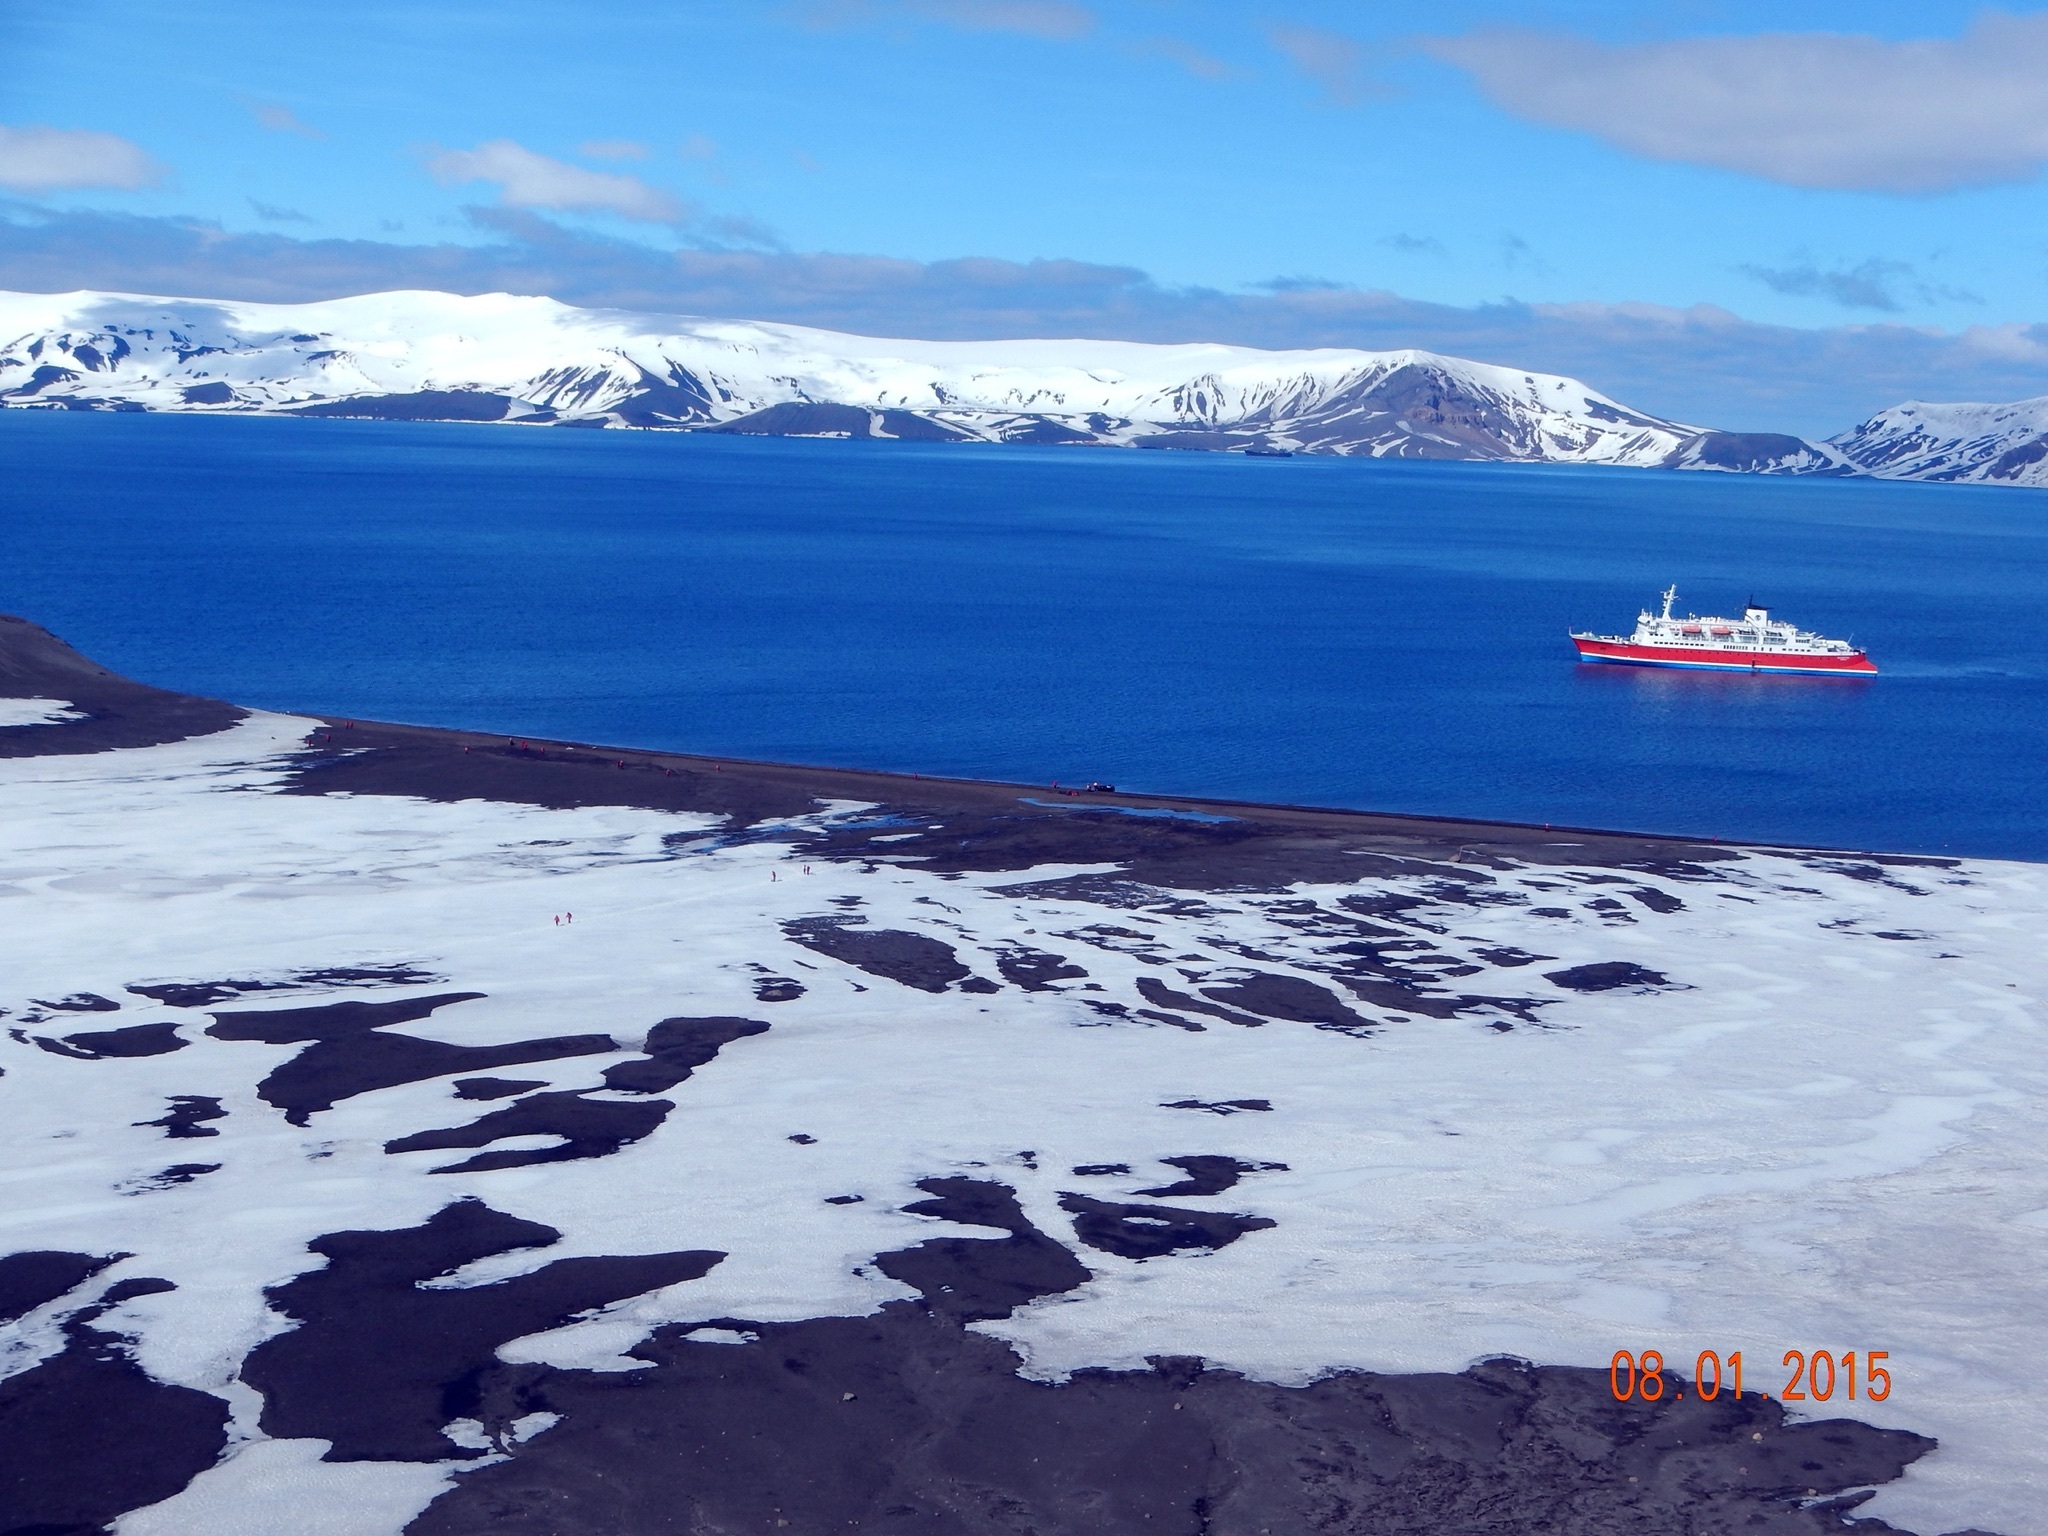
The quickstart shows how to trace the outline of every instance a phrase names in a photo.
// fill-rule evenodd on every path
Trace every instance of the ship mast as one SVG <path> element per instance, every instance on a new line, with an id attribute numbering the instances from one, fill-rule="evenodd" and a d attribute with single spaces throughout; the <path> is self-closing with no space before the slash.
<path id="1" fill-rule="evenodd" d="M 1663 609 L 1661 617 L 1668 622 L 1672 616 L 1671 610 L 1676 594 L 1676 587 L 1674 583 L 1662 594 L 1663 600 Z"/>

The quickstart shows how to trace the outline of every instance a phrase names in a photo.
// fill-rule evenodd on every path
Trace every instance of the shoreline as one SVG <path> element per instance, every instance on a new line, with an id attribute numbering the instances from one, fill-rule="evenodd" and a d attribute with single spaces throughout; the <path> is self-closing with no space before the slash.
<path id="1" fill-rule="evenodd" d="M 479 798 L 544 806 L 619 805 L 678 811 L 726 810 L 731 814 L 769 804 L 788 807 L 768 814 L 797 815 L 799 797 L 917 804 L 948 812 L 1118 816 L 1127 820 L 1214 817 L 1264 831 L 1529 852 L 1546 844 L 1608 859 L 1645 856 L 1708 857 L 1741 850 L 1865 858 L 1902 867 L 1946 867 L 1962 856 L 1913 854 L 1786 842 L 1742 841 L 1682 834 L 1122 790 L 1094 793 L 1046 784 L 757 759 L 551 738 L 511 736 L 469 728 L 352 718 L 315 710 L 263 711 L 132 681 L 100 666 L 43 627 L 19 616 L 0 614 L 0 690 L 15 696 L 72 696 L 92 719 L 8 728 L 0 737 L 0 758 L 160 744 L 223 728 L 250 713 L 280 713 L 319 722 L 329 733 L 324 749 L 348 749 L 350 757 L 336 758 L 309 743 L 295 788 L 304 793 L 358 792 L 414 795 L 440 801 Z M 1040 802 L 1058 789 L 1067 803 Z M 624 771 L 627 780 L 594 777 Z"/>

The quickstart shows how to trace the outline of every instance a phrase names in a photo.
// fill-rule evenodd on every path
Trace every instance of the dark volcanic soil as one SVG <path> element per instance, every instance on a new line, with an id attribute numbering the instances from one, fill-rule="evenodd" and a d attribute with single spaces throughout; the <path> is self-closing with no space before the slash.
<path id="1" fill-rule="evenodd" d="M 664 1329 L 630 1353 L 651 1368 L 632 1372 L 565 1371 L 526 1365 L 486 1367 L 473 1381 L 473 1413 L 509 1450 L 508 1460 L 469 1473 L 411 1524 L 407 1536 L 650 1536 L 655 1532 L 834 1531 L 890 1536 L 1065 1535 L 1265 1536 L 1317 1531 L 1359 1536 L 1548 1532 L 1574 1536 L 1739 1532 L 1778 1536 L 1845 1530 L 1860 1487 L 1894 1478 L 1934 1442 L 1841 1420 L 1791 1426 L 1770 1399 L 1615 1403 L 1604 1373 L 1494 1360 L 1458 1375 L 1338 1374 L 1301 1389 L 1258 1383 L 1189 1358 L 1156 1357 L 1144 1371 L 1083 1371 L 1060 1385 L 1025 1380 L 1009 1347 L 962 1325 L 1083 1284 L 1088 1273 L 1064 1247 L 1031 1227 L 1004 1186 L 956 1177 L 925 1182 L 934 1199 L 909 1208 L 1003 1230 L 1004 1237 L 932 1240 L 877 1262 L 923 1295 L 870 1316 L 771 1324 L 723 1317 Z M 517 1444 L 513 1423 L 538 1412 L 562 1415 L 553 1428 Z M 755 1336 L 749 1344 L 694 1342 L 687 1334 L 710 1325 Z M 1864 1536 L 1893 1528 L 1862 1521 Z"/>
<path id="2" fill-rule="evenodd" d="M 607 1035 L 562 1036 L 488 1046 L 463 1046 L 382 1031 L 383 1026 L 419 1020 L 445 1005 L 481 998 L 481 993 L 456 993 L 379 1003 L 350 1001 L 292 1009 L 216 1013 L 206 1033 L 219 1039 L 285 1043 L 310 1042 L 307 1049 L 278 1066 L 257 1086 L 261 1098 L 286 1111 L 291 1124 L 306 1125 L 311 1114 L 332 1108 L 338 1100 L 374 1090 L 461 1073 L 613 1051 L 617 1044 Z"/>
<path id="3" fill-rule="evenodd" d="M 272 1304 L 299 1326 L 254 1348 L 241 1377 L 265 1396 L 261 1427 L 276 1438 L 315 1437 L 333 1442 L 325 1460 L 438 1460 L 466 1454 L 442 1435 L 441 1426 L 462 1415 L 459 1399 L 472 1377 L 493 1367 L 496 1346 L 632 1295 L 703 1276 L 725 1256 L 709 1251 L 562 1259 L 512 1279 L 455 1289 L 427 1289 L 420 1285 L 488 1255 L 553 1244 L 561 1235 L 551 1228 L 505 1215 L 473 1200 L 448 1205 L 418 1228 L 330 1234 L 311 1245 L 329 1264 L 268 1291 Z"/>
<path id="4" fill-rule="evenodd" d="M 0 757 L 88 753 L 123 747 L 154 745 L 218 731 L 245 717 L 246 710 L 220 701 L 192 697 L 135 683 L 95 664 L 45 630 L 21 618 L 0 613 L 0 697 L 65 699 L 88 718 L 41 726 L 10 727 L 0 731 Z"/>
<path id="5" fill-rule="evenodd" d="M 0 1384 L 0 1531 L 10 1536 L 89 1536 L 121 1513 L 168 1498 L 216 1461 L 226 1443 L 227 1404 L 215 1396 L 153 1380 L 132 1360 L 121 1337 L 89 1326 L 109 1303 L 172 1288 L 166 1280 L 138 1278 L 113 1287 L 100 1303 L 66 1321 L 62 1351 Z"/>

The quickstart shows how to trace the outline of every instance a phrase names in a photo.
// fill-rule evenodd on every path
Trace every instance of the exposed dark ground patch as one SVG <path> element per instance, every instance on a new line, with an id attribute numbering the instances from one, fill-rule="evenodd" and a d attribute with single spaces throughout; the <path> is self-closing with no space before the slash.
<path id="1" fill-rule="evenodd" d="M 1219 1155 L 1185 1155 L 1158 1159 L 1161 1163 L 1181 1169 L 1185 1176 L 1172 1184 L 1135 1191 L 1141 1196 L 1156 1197 L 1209 1196 L 1224 1192 L 1237 1185 L 1246 1172 L 1287 1171 L 1288 1165 L 1276 1162 L 1248 1162 L 1235 1157 Z M 1119 1167 L 1117 1171 L 1129 1172 L 1127 1168 Z"/>
<path id="2" fill-rule="evenodd" d="M 378 965 L 322 967 L 271 978 L 249 978 L 194 982 L 159 982 L 131 985 L 124 990 L 178 1008 L 205 1008 L 252 993 L 283 992 L 338 987 L 412 986 L 433 984 L 446 979 L 404 962 Z"/>
<path id="3" fill-rule="evenodd" d="M 995 1228 L 1009 1234 L 1001 1240 L 948 1237 L 931 1239 L 908 1249 L 879 1256 L 875 1264 L 884 1274 L 919 1291 L 928 1310 L 959 1323 L 1000 1318 L 1034 1298 L 1070 1291 L 1091 1278 L 1090 1272 L 1066 1247 L 1039 1232 L 1025 1217 L 1012 1190 L 998 1183 L 961 1177 L 939 1177 L 919 1181 L 918 1187 L 933 1198 L 905 1205 L 905 1211 L 967 1225 Z"/>
<path id="4" fill-rule="evenodd" d="M 493 1367 L 497 1345 L 562 1324 L 581 1312 L 704 1275 L 725 1256 L 711 1251 L 562 1259 L 503 1281 L 461 1289 L 425 1289 L 420 1285 L 490 1255 L 550 1246 L 561 1233 L 469 1200 L 450 1204 L 417 1228 L 332 1233 L 308 1245 L 329 1263 L 266 1292 L 274 1308 L 300 1325 L 255 1347 L 240 1375 L 265 1398 L 260 1427 L 275 1438 L 316 1437 L 334 1442 L 323 1459 L 434 1461 L 478 1455 L 449 1442 L 441 1427 L 469 1413 L 475 1380 Z"/>
<path id="5" fill-rule="evenodd" d="M 772 1003 L 793 1001 L 805 995 L 806 989 L 803 983 L 793 978 L 774 976 L 763 976 L 754 982 L 754 995 L 757 1002 Z"/>
<path id="6" fill-rule="evenodd" d="M 1441 978 L 1478 973 L 1479 967 L 1422 965 L 1424 957 L 1409 953 L 1393 959 L 1397 944 L 1354 942 L 1333 945 L 1314 962 L 1359 1000 L 1389 1012 L 1445 1019 L 1474 1015 L 1503 1015 L 1533 1023 L 1543 1000 L 1521 997 L 1447 992 L 1439 983 Z"/>
<path id="7" fill-rule="evenodd" d="M 1623 989 L 1641 990 L 1666 988 L 1672 984 L 1663 974 L 1631 962 L 1603 962 L 1577 966 L 1556 972 L 1544 973 L 1544 978 L 1562 987 L 1579 992 L 1596 992 Z"/>
<path id="8" fill-rule="evenodd" d="M 607 1156 L 655 1131 L 675 1105 L 668 1100 L 654 1099 L 630 1103 L 590 1099 L 583 1091 L 538 1092 L 462 1126 L 419 1132 L 384 1143 L 386 1154 L 485 1147 L 498 1140 L 531 1135 L 557 1135 L 566 1139 L 555 1146 L 493 1150 L 430 1170 L 438 1174 L 471 1173 Z"/>
<path id="9" fill-rule="evenodd" d="M 476 1376 L 471 1413 L 501 1438 L 523 1414 L 562 1414 L 552 1430 L 508 1448 L 505 1461 L 468 1472 L 408 1527 L 408 1536 L 635 1536 L 674 1531 L 853 1531 L 878 1536 L 986 1536 L 1081 1532 L 1096 1536 L 1264 1536 L 1313 1531 L 1359 1536 L 1556 1532 L 1563 1536 L 1669 1536 L 1675 1532 L 1803 1536 L 1852 1530 L 1845 1511 L 1861 1499 L 1800 1507 L 1809 1488 L 1829 1496 L 1887 1481 L 1934 1446 L 1929 1439 L 1840 1420 L 1790 1426 L 1771 1399 L 1615 1403 L 1604 1373 L 1493 1360 L 1458 1375 L 1338 1374 L 1299 1388 L 1257 1383 L 1194 1358 L 1156 1357 L 1148 1370 L 1083 1370 L 1058 1385 L 1025 1380 L 1009 1347 L 960 1325 L 1084 1283 L 1089 1272 L 1026 1222 L 1007 1188 L 960 1178 L 925 1182 L 936 1198 L 911 1208 L 1001 1230 L 1001 1237 L 939 1239 L 876 1262 L 922 1294 L 868 1316 L 777 1324 L 718 1317 L 666 1327 L 630 1352 L 651 1368 L 619 1374 L 497 1364 Z M 707 1326 L 754 1336 L 748 1344 L 697 1342 L 686 1335 Z M 1892 1528 L 1870 1521 L 1853 1529 L 1878 1536 Z"/>
<path id="10" fill-rule="evenodd" d="M 1004 947 L 996 956 L 998 970 L 1006 980 L 1026 991 L 1049 990 L 1057 981 L 1086 979 L 1088 972 L 1062 955 L 1019 944 Z"/>
<path id="11" fill-rule="evenodd" d="M 64 1043 L 97 1058 L 131 1058 L 163 1055 L 185 1048 L 189 1043 L 178 1035 L 176 1023 L 159 1022 L 129 1026 L 115 1030 L 78 1032 L 63 1037 Z"/>
<path id="12" fill-rule="evenodd" d="M 136 1279 L 113 1287 L 101 1303 L 66 1321 L 63 1351 L 0 1383 L 0 1531 L 10 1536 L 91 1536 L 123 1513 L 170 1497 L 217 1460 L 226 1443 L 227 1403 L 209 1394 L 152 1380 L 135 1361 L 122 1337 L 89 1326 L 107 1307 L 127 1299 L 172 1288 L 166 1280 Z"/>
<path id="13" fill-rule="evenodd" d="M 453 1085 L 454 1096 L 460 1100 L 485 1101 L 514 1096 L 547 1086 L 546 1080 L 525 1080 L 490 1077 L 458 1079 Z"/>
<path id="14" fill-rule="evenodd" d="M 307 1048 L 273 1070 L 258 1086 L 259 1097 L 285 1111 L 290 1124 L 307 1125 L 310 1115 L 354 1095 L 408 1083 L 514 1065 L 615 1051 L 618 1044 L 608 1035 L 561 1036 L 485 1046 L 465 1046 L 381 1032 L 386 1026 L 423 1019 L 440 1007 L 485 996 L 478 993 L 453 993 L 384 1002 L 349 1001 L 291 1009 L 215 1013 L 206 1034 L 221 1039 L 277 1044 L 310 1042 Z"/>
<path id="15" fill-rule="evenodd" d="M 0 1256 L 0 1324 L 13 1322 L 39 1307 L 70 1292 L 126 1255 L 99 1256 L 51 1250 L 34 1250 Z"/>
<path id="16" fill-rule="evenodd" d="M 498 1140 L 526 1135 L 557 1135 L 566 1139 L 554 1147 L 493 1150 L 431 1171 L 438 1173 L 469 1173 L 605 1156 L 654 1132 L 674 1107 L 667 1099 L 630 1104 L 588 1097 L 595 1089 L 536 1093 L 462 1126 L 420 1132 L 386 1142 L 386 1153 L 485 1147 Z M 601 1090 L 649 1095 L 672 1089 L 715 1058 L 725 1045 L 768 1032 L 768 1023 L 736 1017 L 676 1018 L 660 1021 L 648 1032 L 641 1057 L 605 1069 Z M 491 1099 L 543 1083 L 501 1085 L 501 1080 L 482 1078 L 455 1085 L 458 1098 Z"/>
<path id="17" fill-rule="evenodd" d="M 217 1136 L 220 1132 L 203 1123 L 226 1118 L 220 1097 L 196 1095 L 171 1095 L 167 1113 L 158 1119 L 134 1123 L 140 1126 L 163 1128 L 170 1139 L 191 1139 Z"/>
<path id="18" fill-rule="evenodd" d="M 1662 914 L 1674 913 L 1685 909 L 1685 904 L 1681 899 L 1669 893 L 1650 887 L 1628 889 L 1624 894 L 1637 901 L 1649 910 Z"/>
<path id="19" fill-rule="evenodd" d="M 1217 1101 L 1205 1101 L 1186 1099 L 1162 1104 L 1163 1108 L 1203 1111 L 1223 1115 L 1249 1111 L 1260 1112 L 1271 1112 L 1273 1105 L 1267 1100 L 1260 1097 Z"/>
<path id="20" fill-rule="evenodd" d="M 835 915 L 792 920 L 782 925 L 783 931 L 792 941 L 875 976 L 931 993 L 943 993 L 951 984 L 971 979 L 972 971 L 958 960 L 954 947 L 928 936 L 905 931 L 867 928 L 863 917 Z"/>
<path id="21" fill-rule="evenodd" d="M 661 1020 L 650 1031 L 643 1046 L 644 1058 L 607 1068 L 602 1079 L 607 1089 L 639 1093 L 660 1093 L 681 1083 L 696 1069 L 711 1062 L 726 1044 L 768 1032 L 770 1026 L 764 1022 L 735 1017 L 678 1018 Z"/>
<path id="22" fill-rule="evenodd" d="M 195 1179 L 219 1170 L 223 1164 L 182 1163 L 169 1166 L 152 1175 L 132 1181 L 122 1188 L 122 1193 L 130 1196 L 159 1192 L 193 1182 Z"/>
<path id="23" fill-rule="evenodd" d="M 1070 940 L 1112 953 L 1129 956 L 1154 965 L 1165 964 L 1169 947 L 1165 936 L 1107 924 L 1091 924 L 1072 931 L 1056 932 L 1054 937 Z"/>
<path id="24" fill-rule="evenodd" d="M 1867 883 L 1878 884 L 1910 894 L 1925 894 L 1920 888 L 1890 873 L 1893 868 L 1916 868 L 1953 869 L 1958 861 L 1950 859 L 1897 856 L 1866 856 L 1861 859 L 1846 857 L 1809 857 L 1801 860 L 1807 868 L 1844 876 Z"/>
<path id="25" fill-rule="evenodd" d="M 95 1060 L 100 1059 L 95 1053 L 46 1036 L 31 1036 L 24 1029 L 9 1029 L 9 1036 L 20 1043 L 33 1045 L 47 1053 L 75 1060 Z M 45 1016 L 32 1011 L 21 1016 L 26 1020 L 35 1021 Z"/>
<path id="26" fill-rule="evenodd" d="M 1339 1001 L 1329 990 L 1304 979 L 1270 973 L 1255 973 L 1245 979 L 1200 988 L 1202 995 L 1218 1003 L 1269 1018 L 1322 1025 L 1366 1029 L 1373 1023 Z"/>
<path id="27" fill-rule="evenodd" d="M 222 730 L 246 717 L 247 711 L 221 701 L 197 698 L 132 682 L 92 662 L 46 630 L 18 617 L 0 614 L 0 696 L 68 698 L 87 718 L 44 725 L 12 727 L 0 733 L 0 758 L 93 753 L 118 748 L 155 745 Z"/>
<path id="28" fill-rule="evenodd" d="M 1217 1018 L 1242 1027 L 1262 1027 L 1263 1019 L 1172 989 L 1153 977 L 1137 977 L 1135 987 L 1142 996 L 1159 1007 L 1197 1013 L 1204 1016 Z"/>
<path id="29" fill-rule="evenodd" d="M 1269 1218 L 1213 1211 L 1196 1211 L 1164 1206 L 1107 1202 L 1068 1192 L 1060 1198 L 1061 1207 L 1074 1216 L 1075 1235 L 1087 1246 L 1128 1259 L 1158 1258 L 1178 1251 L 1220 1249 L 1251 1231 L 1272 1228 L 1277 1224 Z"/>
<path id="30" fill-rule="evenodd" d="M 121 1005 L 117 1002 L 94 993 L 84 992 L 69 995 L 57 1001 L 32 999 L 36 1006 L 52 1012 L 90 1013 L 118 1011 Z"/>
<path id="31" fill-rule="evenodd" d="M 380 1002 L 345 1001 L 293 1008 L 216 1013 L 206 1032 L 215 1038 L 281 1044 L 344 1038 L 362 1034 L 381 1027 L 425 1019 L 441 1007 L 486 997 L 483 993 L 462 992 Z"/>
<path id="32" fill-rule="evenodd" d="M 286 984 L 252 979 L 178 983 L 171 982 L 142 984 L 128 987 L 127 991 L 177 1008 L 201 1008 L 236 1000 L 246 993 L 286 989 Z"/>

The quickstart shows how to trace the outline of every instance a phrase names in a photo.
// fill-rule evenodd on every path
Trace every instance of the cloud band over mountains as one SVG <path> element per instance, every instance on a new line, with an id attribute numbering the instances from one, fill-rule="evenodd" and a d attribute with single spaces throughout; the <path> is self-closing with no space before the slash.
<path id="1" fill-rule="evenodd" d="M 1988 12 L 1959 38 L 1889 41 L 1870 36 L 1821 32 L 1698 37 L 1615 45 L 1567 34 L 1508 26 L 1424 41 L 1426 51 L 1465 70 L 1495 104 L 1528 121 L 1591 133 L 1619 149 L 1654 160 L 1712 166 L 1803 188 L 1918 195 L 2035 178 L 2048 156 L 2048 13 L 2019 16 Z"/>
<path id="2" fill-rule="evenodd" d="M 401 288 L 545 294 L 579 305 L 783 321 L 867 334 L 962 339 L 1038 336 L 1224 342 L 1263 347 L 1417 348 L 1575 377 L 1659 413 L 1736 429 L 1830 434 L 1902 398 L 2009 400 L 2048 393 L 2048 325 L 1983 326 L 1956 333 L 1889 323 L 1811 330 L 1754 323 L 1710 306 L 1497 303 L 1462 309 L 1354 287 L 1282 284 L 1254 293 L 1164 286 L 1135 268 L 1070 261 L 1012 262 L 978 257 L 928 263 L 879 256 L 726 249 L 667 250 L 567 229 L 531 212 L 492 208 L 471 214 L 489 233 L 482 243 L 409 244 L 227 232 L 212 223 L 96 212 L 57 213 L 18 204 L 0 218 L 0 288 L 57 293 L 80 288 L 290 302 Z"/>
<path id="3" fill-rule="evenodd" d="M 13 127 L 0 124 L 0 189 L 31 195 L 74 189 L 138 190 L 156 185 L 166 179 L 167 169 L 132 141 L 107 132 L 35 126 Z"/>
<path id="4" fill-rule="evenodd" d="M 594 171 L 537 153 L 513 141 L 499 138 L 466 150 L 439 150 L 427 162 L 430 173 L 445 185 L 485 182 L 498 184 L 505 207 L 610 214 L 633 221 L 675 226 L 687 222 L 692 212 L 680 199 L 629 174 Z M 617 146 L 599 145 L 600 152 Z"/>

